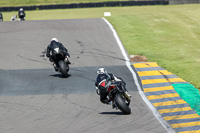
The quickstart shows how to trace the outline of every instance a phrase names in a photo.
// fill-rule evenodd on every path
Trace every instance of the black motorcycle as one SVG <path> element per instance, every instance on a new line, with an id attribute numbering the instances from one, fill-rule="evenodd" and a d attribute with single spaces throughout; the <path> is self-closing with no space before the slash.
<path id="1" fill-rule="evenodd" d="M 58 71 L 61 72 L 61 73 L 63 77 L 67 77 L 68 76 L 69 66 L 69 65 L 65 59 L 65 55 L 63 54 L 62 50 L 58 49 L 60 48 L 56 48 L 55 47 L 54 52 L 53 56 L 54 54 L 54 58 L 56 61 L 55 62 L 58 68 Z"/>
<path id="2" fill-rule="evenodd" d="M 116 108 L 116 109 L 120 109 L 124 114 L 130 114 L 131 112 L 131 110 L 129 106 L 130 104 L 131 99 L 125 92 L 122 87 L 119 87 L 119 84 L 116 83 L 119 81 L 114 82 L 114 83 L 110 81 L 107 85 L 108 86 L 107 88 L 108 94 L 109 92 L 108 96 L 113 102 L 113 103 Z"/>

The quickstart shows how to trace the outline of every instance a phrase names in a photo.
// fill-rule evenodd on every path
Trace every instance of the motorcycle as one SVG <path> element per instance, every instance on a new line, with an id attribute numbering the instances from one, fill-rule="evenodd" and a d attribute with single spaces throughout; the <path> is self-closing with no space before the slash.
<path id="1" fill-rule="evenodd" d="M 54 59 L 57 61 L 55 62 L 58 68 L 58 70 L 62 75 L 63 77 L 67 77 L 68 75 L 69 68 L 69 64 L 68 64 L 66 59 L 65 61 L 65 57 L 62 51 L 63 50 L 58 49 L 60 48 L 56 48 L 55 47 L 54 52 L 53 56 L 54 54 Z"/>
<path id="2" fill-rule="evenodd" d="M 113 105 L 117 108 L 115 109 L 119 109 L 125 114 L 130 114 L 131 112 L 131 110 L 129 106 L 131 101 L 131 98 L 126 94 L 124 89 L 123 88 L 118 86 L 117 82 L 112 83 L 111 81 L 107 86 L 108 86 L 107 88 L 108 94 L 109 92 L 108 96 L 110 100 L 111 99 L 113 103 Z"/>

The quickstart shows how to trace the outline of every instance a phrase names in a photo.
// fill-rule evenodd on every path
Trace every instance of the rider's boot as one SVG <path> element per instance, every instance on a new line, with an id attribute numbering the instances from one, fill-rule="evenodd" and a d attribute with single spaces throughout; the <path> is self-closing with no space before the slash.
<path id="1" fill-rule="evenodd" d="M 116 108 L 117 109 L 116 105 L 113 101 L 112 103 L 112 107 L 113 109 Z"/>
<path id="2" fill-rule="evenodd" d="M 107 104 L 112 106 L 113 110 L 115 107 L 117 110 L 117 107 L 114 101 L 108 97 L 108 99 L 106 100 L 108 100 Z"/>
<path id="3" fill-rule="evenodd" d="M 58 72 L 58 70 L 57 66 L 55 62 L 52 63 L 52 64 L 56 72 L 57 70 Z"/>

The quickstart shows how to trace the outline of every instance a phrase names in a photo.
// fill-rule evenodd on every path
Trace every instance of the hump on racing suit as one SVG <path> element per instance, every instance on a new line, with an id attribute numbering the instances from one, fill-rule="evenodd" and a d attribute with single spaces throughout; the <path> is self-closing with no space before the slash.
<path id="1" fill-rule="evenodd" d="M 112 79 L 110 77 L 108 74 L 102 73 L 104 74 L 98 74 L 98 76 L 97 76 L 95 85 L 98 87 L 103 86 L 101 87 L 105 87 L 108 81 Z"/>
<path id="2" fill-rule="evenodd" d="M 55 48 L 59 48 L 59 49 L 63 51 L 61 52 L 68 52 L 68 51 L 62 44 L 62 43 L 54 41 L 50 41 L 52 42 L 48 45 L 46 55 L 48 57 L 50 57 L 50 53 L 51 51 L 53 55 L 54 54 L 54 50 Z"/>

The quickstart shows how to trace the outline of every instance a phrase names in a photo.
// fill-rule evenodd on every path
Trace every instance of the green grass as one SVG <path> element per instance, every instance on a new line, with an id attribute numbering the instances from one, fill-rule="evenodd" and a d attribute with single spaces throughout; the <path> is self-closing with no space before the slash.
<path id="1" fill-rule="evenodd" d="M 126 1 L 124 0 L 0 0 L 0 7 L 16 6 L 21 6 L 36 5 L 42 5 L 57 4 L 64 4 L 79 3 L 89 3 L 100 2 L 115 1 Z"/>
<path id="2" fill-rule="evenodd" d="M 27 11 L 27 20 L 62 19 L 89 18 L 96 18 L 103 17 L 103 12 L 108 11 L 112 13 L 112 17 L 106 17 L 112 24 L 115 28 L 129 54 L 138 55 L 142 55 L 147 57 L 148 61 L 153 62 L 157 62 L 160 66 L 164 68 L 194 85 L 196 88 L 200 89 L 200 42 L 200 4 L 194 5 L 179 5 L 157 6 L 145 6 L 123 7 L 117 7 L 107 8 L 109 7 L 99 8 L 75 9 L 57 10 Z M 5 12 L 3 15 L 5 16 L 5 20 L 10 20 L 10 18 L 13 14 L 17 14 L 17 12 Z"/>
<path id="3" fill-rule="evenodd" d="M 178 76 L 189 82 L 199 89 L 200 89 L 200 81 L 199 83 L 200 75 L 200 39 L 200 14 L 198 13 L 200 10 L 200 5 L 178 5 L 174 6 L 155 6 L 133 7 L 131 11 L 124 7 L 124 12 L 128 12 L 128 15 L 122 14 L 118 16 L 114 16 L 107 19 L 112 23 L 116 29 L 119 35 L 129 54 L 137 54 L 142 55 L 147 57 L 148 61 L 153 61 L 157 62 L 160 66 L 168 70 Z"/>

